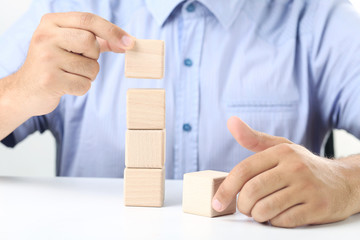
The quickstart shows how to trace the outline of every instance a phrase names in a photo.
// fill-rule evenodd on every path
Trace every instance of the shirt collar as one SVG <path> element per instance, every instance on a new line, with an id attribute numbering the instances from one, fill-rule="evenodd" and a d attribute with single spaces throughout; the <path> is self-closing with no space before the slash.
<path id="1" fill-rule="evenodd" d="M 209 9 L 214 15 L 222 25 L 224 28 L 228 29 L 237 17 L 240 10 L 245 0 L 197 0 Z M 184 2 L 184 0 L 145 0 L 148 8 L 159 25 L 162 26 L 168 18 L 172 12 L 180 3 Z"/>
<path id="2" fill-rule="evenodd" d="M 235 20 L 239 13 L 242 7 L 245 0 L 197 0 L 200 2 L 208 8 L 214 15 L 222 25 L 224 28 L 228 29 L 232 24 Z"/>
<path id="3" fill-rule="evenodd" d="M 161 26 L 163 25 L 172 12 L 183 0 L 145 0 L 147 6 L 149 10 L 155 19 L 157 23 Z"/>

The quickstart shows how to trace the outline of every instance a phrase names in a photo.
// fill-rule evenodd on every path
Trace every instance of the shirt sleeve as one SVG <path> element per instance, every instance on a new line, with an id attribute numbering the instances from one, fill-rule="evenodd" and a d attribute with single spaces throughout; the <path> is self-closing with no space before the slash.
<path id="1" fill-rule="evenodd" d="M 311 88 L 312 93 L 317 99 L 316 103 L 311 103 L 317 105 L 316 110 L 319 111 L 312 114 L 321 116 L 321 124 L 331 129 L 343 129 L 360 138 L 360 52 L 360 15 L 348 1 L 342 0 L 330 0 L 328 1 L 319 1 L 319 6 L 314 21 L 314 33 L 311 57 L 312 72 L 314 79 L 314 84 Z"/>
<path id="2" fill-rule="evenodd" d="M 52 11 L 50 1 L 36 0 L 33 1 L 28 10 L 21 18 L 0 37 L 0 79 L 9 75 L 17 71 L 22 65 L 24 63 L 31 38 L 40 21 L 42 16 L 47 13 Z M 36 117 L 32 117 L 20 126 L 12 133 L 7 137 L 1 141 L 4 144 L 9 147 L 14 147 L 19 142 L 25 138 L 30 134 L 36 131 L 44 132 L 49 126 L 49 116 L 40 116 Z M 57 109 L 50 115 L 52 116 L 56 113 Z"/>

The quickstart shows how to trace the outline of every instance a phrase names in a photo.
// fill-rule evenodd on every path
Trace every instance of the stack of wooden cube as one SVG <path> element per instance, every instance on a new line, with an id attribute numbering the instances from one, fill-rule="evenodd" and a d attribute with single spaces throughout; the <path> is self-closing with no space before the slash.
<path id="1" fill-rule="evenodd" d="M 127 125 L 125 155 L 124 188 L 124 202 L 126 206 L 138 206 L 159 207 L 163 206 L 164 198 L 165 168 L 165 145 L 166 141 L 165 118 L 165 89 L 129 89 L 127 93 Z M 136 40 L 134 48 L 130 50 L 126 51 L 125 72 L 125 77 L 142 78 L 162 78 L 164 69 L 164 42 L 159 40 Z"/>

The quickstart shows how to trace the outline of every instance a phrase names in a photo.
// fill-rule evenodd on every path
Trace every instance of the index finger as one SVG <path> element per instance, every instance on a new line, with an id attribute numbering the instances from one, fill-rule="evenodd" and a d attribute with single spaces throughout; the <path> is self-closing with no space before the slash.
<path id="1" fill-rule="evenodd" d="M 273 155 L 268 153 L 273 150 L 271 148 L 255 154 L 249 157 L 238 164 L 231 170 L 228 176 L 227 176 L 219 187 L 216 193 L 213 198 L 212 205 L 215 211 L 221 212 L 227 208 L 227 207 L 232 201 L 240 191 L 247 181 L 260 174 L 277 166 L 279 162 L 278 158 Z"/>
<path id="2" fill-rule="evenodd" d="M 43 18 L 47 19 L 55 24 L 60 27 L 69 28 L 74 28 L 86 30 L 91 32 L 97 36 L 103 39 L 108 41 L 113 47 L 112 49 L 116 52 L 121 52 L 125 49 L 131 49 L 134 44 L 133 37 L 127 33 L 119 27 L 101 17 L 91 13 L 83 12 L 66 12 L 64 13 L 53 13 L 45 15 Z"/>

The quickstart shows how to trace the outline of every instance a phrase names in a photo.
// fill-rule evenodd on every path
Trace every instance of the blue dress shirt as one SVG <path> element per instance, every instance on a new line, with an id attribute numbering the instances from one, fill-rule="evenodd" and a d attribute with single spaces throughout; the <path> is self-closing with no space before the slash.
<path id="1" fill-rule="evenodd" d="M 166 43 L 166 60 L 164 80 L 130 79 L 124 78 L 124 54 L 104 53 L 99 60 L 101 70 L 90 91 L 83 97 L 64 96 L 56 110 L 45 116 L 33 117 L 19 127 L 2 142 L 9 146 L 13 146 L 35 131 L 50 130 L 56 139 L 57 147 L 57 175 L 68 176 L 123 177 L 126 121 L 126 92 L 128 88 L 166 88 L 166 113 L 167 145 L 166 178 L 180 178 L 187 172 L 208 169 L 230 171 L 236 164 L 253 153 L 238 145 L 227 130 L 226 122 L 229 117 L 235 115 L 240 117 L 252 127 L 266 133 L 285 137 L 296 143 L 303 145 L 315 153 L 319 153 L 324 139 L 330 130 L 335 128 L 344 129 L 360 138 L 360 16 L 347 0 L 207 0 L 191 1 L 169 0 L 36 0 L 25 15 L 0 38 L 0 78 L 15 72 L 24 61 L 32 34 L 36 28 L 42 15 L 49 12 L 84 11 L 95 13 L 116 24 L 137 38 L 150 39 L 163 39 Z"/>

